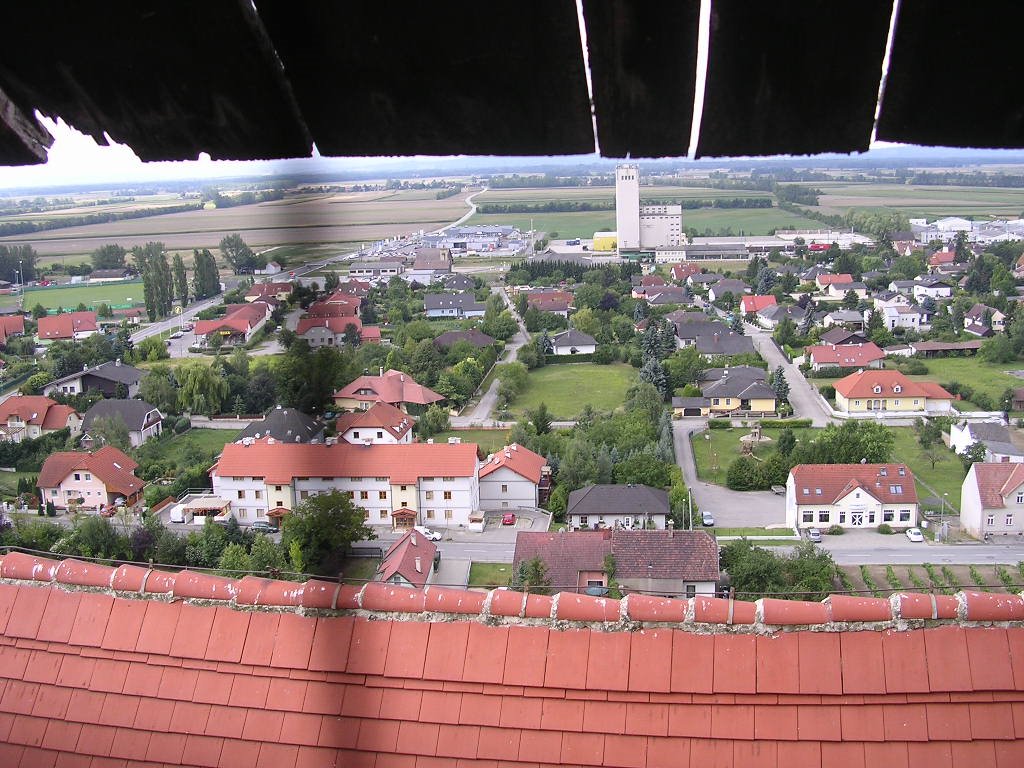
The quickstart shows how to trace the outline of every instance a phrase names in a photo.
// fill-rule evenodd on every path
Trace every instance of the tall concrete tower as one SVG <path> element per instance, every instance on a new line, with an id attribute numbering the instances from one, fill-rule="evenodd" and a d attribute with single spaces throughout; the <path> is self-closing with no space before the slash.
<path id="1" fill-rule="evenodd" d="M 624 164 L 616 166 L 616 219 L 618 246 L 619 250 L 639 250 L 640 243 L 639 167 L 634 164 Z"/>

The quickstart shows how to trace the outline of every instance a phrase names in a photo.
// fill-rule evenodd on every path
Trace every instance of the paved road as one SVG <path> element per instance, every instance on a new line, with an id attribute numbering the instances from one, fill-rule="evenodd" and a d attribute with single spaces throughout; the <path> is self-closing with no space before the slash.
<path id="1" fill-rule="evenodd" d="M 218 295 L 189 306 L 181 314 L 155 322 L 131 335 L 131 339 L 134 344 L 146 338 L 165 332 L 178 330 L 182 322 L 190 320 L 201 311 L 218 305 L 222 301 L 222 296 Z"/>
<path id="2" fill-rule="evenodd" d="M 830 552 L 836 562 L 843 565 L 876 564 L 906 564 L 911 565 L 929 562 L 938 565 L 979 564 L 1014 564 L 1024 558 L 1024 541 L 1014 537 L 989 543 L 944 544 L 931 542 L 917 543 L 910 542 L 903 534 L 882 535 L 872 531 L 851 531 L 841 536 L 825 536 L 820 546 Z"/>
<path id="3" fill-rule="evenodd" d="M 770 332 L 748 323 L 744 323 L 745 332 L 752 340 L 757 350 L 768 363 L 772 372 L 781 365 L 784 371 L 786 380 L 790 387 L 789 400 L 794 409 L 795 416 L 799 418 L 810 418 L 815 427 L 824 427 L 833 421 L 814 392 L 812 386 L 793 363 L 789 362 L 772 341 Z"/>
<path id="4" fill-rule="evenodd" d="M 460 218 L 436 231 L 431 234 L 439 234 L 452 227 L 458 226 L 466 221 L 476 213 L 477 207 L 473 200 L 475 196 L 487 191 L 488 187 L 483 188 L 467 196 L 463 201 L 471 208 L 468 212 Z"/>

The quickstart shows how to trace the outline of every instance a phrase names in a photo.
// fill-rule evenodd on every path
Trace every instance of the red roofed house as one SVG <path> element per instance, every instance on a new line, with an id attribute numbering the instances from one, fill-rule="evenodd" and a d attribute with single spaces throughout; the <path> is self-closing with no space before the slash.
<path id="1" fill-rule="evenodd" d="M 570 592 L 552 595 L 369 583 L 357 587 L 314 579 L 301 582 L 112 566 L 11 553 L 0 559 L 0 688 L 6 691 L 1 719 L 0 764 L 7 766 L 211 766 L 464 768 L 586 766 L 662 768 L 865 768 L 1019 768 L 1024 762 L 1020 725 L 1024 600 L 1016 595 L 962 592 L 955 595 L 900 593 L 890 599 L 833 595 L 820 602 L 780 600 L 674 599 L 633 594 L 620 600 Z"/>
<path id="2" fill-rule="evenodd" d="M 832 274 L 826 273 L 822 273 L 815 278 L 815 282 L 820 289 L 825 289 L 830 285 L 834 283 L 843 284 L 854 283 L 853 275 L 848 273 Z"/>
<path id="3" fill-rule="evenodd" d="M 960 505 L 960 518 L 963 529 L 973 536 L 979 539 L 989 535 L 1024 535 L 1024 463 L 977 463 L 972 464 L 962 485 Z"/>
<path id="4" fill-rule="evenodd" d="M 772 295 L 745 295 L 741 298 L 740 307 L 741 313 L 745 315 L 758 312 L 768 307 L 777 305 L 776 297 Z"/>
<path id="5" fill-rule="evenodd" d="M 346 293 L 339 289 L 329 297 L 313 303 L 308 308 L 305 314 L 311 317 L 349 317 L 358 315 L 362 301 L 360 297 Z"/>
<path id="6" fill-rule="evenodd" d="M 832 465 L 796 465 L 790 472 L 786 487 L 786 525 L 805 529 L 814 527 L 827 528 L 833 525 L 855 529 L 874 529 L 884 522 L 894 528 L 909 528 L 918 525 L 918 500 L 914 476 L 905 464 L 836 464 Z"/>
<path id="7" fill-rule="evenodd" d="M 954 251 L 944 250 L 946 251 L 937 251 L 930 256 L 928 260 L 928 265 L 934 272 L 934 269 L 942 266 L 954 264 L 956 255 Z"/>
<path id="8" fill-rule="evenodd" d="M 835 382 L 837 410 L 850 413 L 885 412 L 948 412 L 952 406 L 953 395 L 934 382 L 913 380 L 898 371 L 888 370 L 861 370 Z"/>
<path id="9" fill-rule="evenodd" d="M 373 403 L 380 402 L 388 403 L 408 412 L 410 406 L 421 409 L 433 403 L 443 401 L 444 397 L 424 386 L 420 385 L 408 374 L 394 370 L 384 372 L 382 368 L 379 376 L 361 376 L 334 394 L 334 403 L 341 408 L 351 410 L 367 410 Z"/>
<path id="10" fill-rule="evenodd" d="M 842 368 L 868 368 L 877 369 L 882 367 L 885 354 L 876 344 L 869 342 L 860 344 L 846 345 L 818 345 L 805 348 L 804 353 L 804 359 L 810 363 L 812 370 L 817 371 L 823 368 L 837 367 Z"/>
<path id="11" fill-rule="evenodd" d="M 540 290 L 527 292 L 527 307 L 533 307 L 540 311 L 556 314 L 567 317 L 574 298 L 572 293 L 564 291 Z"/>
<path id="12" fill-rule="evenodd" d="M 238 345 L 247 343 L 257 331 L 264 326 L 272 311 L 270 306 L 262 301 L 239 305 L 228 305 L 226 316 L 211 320 L 200 320 L 195 323 L 194 331 L 197 345 L 208 346 L 211 335 L 218 334 L 222 339 L 224 344 Z"/>
<path id="13" fill-rule="evenodd" d="M 244 441 L 227 445 L 210 471 L 215 496 L 231 500 L 232 512 L 243 525 L 266 518 L 275 508 L 289 510 L 311 495 L 337 490 L 347 493 L 364 511 L 367 524 L 403 529 L 418 525 L 433 527 L 467 527 L 478 521 L 480 508 L 476 444 L 445 444 L 353 445 L 342 441 L 334 445 Z"/>
<path id="14" fill-rule="evenodd" d="M 48 397 L 15 395 L 7 398 L 0 405 L 0 441 L 19 443 L 26 439 L 33 439 L 65 428 L 69 428 L 72 436 L 80 434 L 83 418 L 73 407 L 60 404 Z"/>
<path id="15" fill-rule="evenodd" d="M 415 588 L 421 588 L 426 585 L 434 565 L 434 560 L 437 549 L 436 545 L 415 530 L 409 530 L 388 548 L 375 574 L 375 581 Z"/>
<path id="16" fill-rule="evenodd" d="M 346 441 L 353 444 L 410 444 L 413 438 L 412 429 L 414 422 L 413 418 L 399 409 L 389 404 L 378 402 L 365 411 L 359 410 L 339 415 L 335 423 L 336 433 Z"/>
<path id="17" fill-rule="evenodd" d="M 357 343 L 363 343 L 363 329 L 361 319 L 357 316 L 312 316 L 299 319 L 296 329 L 297 336 L 306 340 L 311 347 L 331 346 L 340 347 L 347 343 L 346 332 L 352 325 L 355 329 Z M 380 329 L 376 329 L 378 337 Z"/>
<path id="18" fill-rule="evenodd" d="M 45 344 L 60 340 L 82 340 L 98 332 L 97 317 L 96 313 L 91 311 L 77 311 L 42 317 L 38 319 L 37 334 L 39 342 Z"/>
<path id="19" fill-rule="evenodd" d="M 714 538 L 704 531 L 631 531 L 612 529 L 594 532 L 548 533 L 521 532 L 517 535 L 513 569 L 517 570 L 522 562 L 538 558 L 544 562 L 551 585 L 563 592 L 584 592 L 598 596 L 606 594 L 609 583 L 605 565 L 607 556 L 615 559 L 615 581 L 623 593 L 637 592 L 673 597 L 715 596 L 720 573 L 718 548 Z"/>
<path id="20" fill-rule="evenodd" d="M 25 331 L 24 322 L 24 316 L 18 314 L 12 315 L 0 316 L 0 346 L 5 345 L 9 337 L 23 335 Z"/>
<path id="21" fill-rule="evenodd" d="M 256 283 L 249 288 L 244 297 L 246 302 L 253 302 L 263 298 L 269 297 L 274 299 L 279 302 L 284 302 L 288 300 L 293 290 L 293 285 L 288 282 L 263 282 L 261 283 Z"/>
<path id="22" fill-rule="evenodd" d="M 505 511 L 518 508 L 536 509 L 541 504 L 541 486 L 545 478 L 550 481 L 546 458 L 514 443 L 488 456 L 486 461 L 479 469 L 480 499 L 480 509 L 491 511 Z"/>
<path id="23" fill-rule="evenodd" d="M 114 446 L 105 446 L 92 453 L 68 452 L 56 452 L 47 457 L 38 476 L 37 485 L 43 499 L 60 509 L 66 509 L 70 504 L 82 509 L 100 510 L 113 505 L 120 499 L 124 505 L 131 506 L 141 498 L 144 482 L 133 474 L 138 464 Z M 75 504 L 75 499 L 82 499 L 81 503 Z"/>
<path id="24" fill-rule="evenodd" d="M 673 280 L 681 284 L 685 284 L 687 280 L 691 275 L 700 274 L 701 268 L 695 264 L 684 262 L 672 266 L 670 270 L 670 275 Z"/>

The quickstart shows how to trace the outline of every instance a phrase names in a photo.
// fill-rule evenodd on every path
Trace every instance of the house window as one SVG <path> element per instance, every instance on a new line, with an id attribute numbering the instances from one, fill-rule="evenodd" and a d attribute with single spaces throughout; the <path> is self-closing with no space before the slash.
<path id="1" fill-rule="evenodd" d="M 354 431 L 353 433 L 353 437 L 356 439 L 358 439 L 360 437 L 360 433 L 358 431 Z"/>
<path id="2" fill-rule="evenodd" d="M 276 502 L 276 506 L 279 507 L 283 507 L 283 501 L 279 500 Z"/>
<path id="3" fill-rule="evenodd" d="M 802 511 L 802 522 L 807 523 L 813 523 L 813 511 Z"/>
<path id="4" fill-rule="evenodd" d="M 354 499 L 355 496 L 354 491 L 347 491 L 346 494 L 349 499 Z"/>
<path id="5" fill-rule="evenodd" d="M 275 487 L 275 491 L 277 492 L 281 492 L 282 490 L 282 486 L 280 485 L 276 485 Z"/>
<path id="6" fill-rule="evenodd" d="M 815 495 L 822 495 L 822 489 L 820 488 L 815 488 Z"/>
<path id="7" fill-rule="evenodd" d="M 913 402 L 914 405 L 917 406 L 919 405 L 919 400 L 917 399 L 916 398 Z"/>
<path id="8" fill-rule="evenodd" d="M 364 500 L 368 499 L 368 492 L 366 491 L 361 491 L 360 494 L 360 500 Z"/>
<path id="9" fill-rule="evenodd" d="M 855 406 L 859 406 L 861 405 L 861 401 L 859 400 L 855 400 L 854 402 Z"/>
<path id="10" fill-rule="evenodd" d="M 898 468 L 898 473 L 901 477 L 906 475 L 906 468 L 902 466 L 901 466 L 899 467 Z"/>
<path id="11" fill-rule="evenodd" d="M 261 490 L 255 490 L 254 493 L 254 498 L 258 500 L 263 498 L 263 491 Z"/>
<path id="12" fill-rule="evenodd" d="M 300 493 L 300 499 L 304 500 L 309 498 L 309 492 L 306 490 L 302 490 Z M 351 492 L 348 493 L 349 497 L 351 498 Z"/>
<path id="13" fill-rule="evenodd" d="M 375 480 L 377 482 L 383 482 L 387 481 L 387 478 L 385 477 L 376 477 Z"/>
<path id="14" fill-rule="evenodd" d="M 995 522 L 995 518 L 994 514 L 989 514 L 987 517 L 986 521 L 986 525 L 989 526 L 994 526 Z"/>
<path id="15" fill-rule="evenodd" d="M 902 494 L 902 485 L 890 485 L 890 493 L 895 494 Z"/>
<path id="16" fill-rule="evenodd" d="M 583 527 L 589 527 L 588 521 L 588 517 L 584 515 L 580 517 L 580 526 Z"/>
<path id="17" fill-rule="evenodd" d="M 911 510 L 906 509 L 904 510 L 900 510 L 899 516 L 900 522 L 909 522 L 911 518 Z"/>
<path id="18" fill-rule="evenodd" d="M 377 431 L 376 436 L 378 439 L 383 437 L 383 432 L 381 431 Z"/>
<path id="19" fill-rule="evenodd" d="M 900 405 L 900 401 L 901 400 L 897 399 L 895 400 L 894 401 L 894 407 L 898 407 Z"/>
<path id="20" fill-rule="evenodd" d="M 876 515 L 875 510 L 874 512 L 873 510 L 868 512 L 868 522 L 869 524 L 873 524 L 875 523 Z"/>
<path id="21" fill-rule="evenodd" d="M 380 519 L 387 519 L 388 515 L 388 511 L 383 509 L 379 511 L 379 515 Z"/>
<path id="22" fill-rule="evenodd" d="M 501 487 L 501 492 L 503 493 L 507 493 L 508 491 L 508 485 L 504 483 Z"/>
<path id="23" fill-rule="evenodd" d="M 51 496 L 55 497 L 58 496 L 58 489 L 51 489 Z"/>
<path id="24" fill-rule="evenodd" d="M 448 509 L 444 510 L 444 516 L 445 520 L 451 520 L 453 516 L 453 512 L 451 509 Z"/>
<path id="25" fill-rule="evenodd" d="M 891 510 L 883 510 L 883 522 L 894 522 L 894 512 Z"/>
<path id="26" fill-rule="evenodd" d="M 810 493 L 809 488 L 803 488 L 803 494 L 807 495 Z"/>
<path id="27" fill-rule="evenodd" d="M 454 482 L 454 477 L 444 477 L 442 478 L 444 482 Z"/>
<path id="28" fill-rule="evenodd" d="M 434 519 L 435 515 L 435 510 L 431 509 L 427 509 L 426 512 L 426 518 L 431 520 Z"/>
<path id="29" fill-rule="evenodd" d="M 432 500 L 434 497 L 434 491 L 426 491 L 425 494 L 425 498 L 428 500 Z"/>
<path id="30" fill-rule="evenodd" d="M 243 490 L 238 490 L 237 493 L 237 499 L 244 499 L 245 497 L 245 491 Z"/>
<path id="31" fill-rule="evenodd" d="M 443 495 L 444 500 L 451 500 L 452 498 L 452 492 L 450 491 L 445 491 L 444 490 Z"/>
<path id="32" fill-rule="evenodd" d="M 238 518 L 244 520 L 248 518 L 248 510 L 246 509 L 239 509 L 238 512 Z"/>
<path id="33" fill-rule="evenodd" d="M 426 477 L 422 478 L 423 482 L 432 482 L 436 479 L 433 477 Z"/>
<path id="34" fill-rule="evenodd" d="M 1007 514 L 1005 518 L 1005 525 L 1009 527 L 1013 525 L 1013 514 Z"/>
<path id="35" fill-rule="evenodd" d="M 893 388 L 894 393 L 899 393 L 903 390 L 902 389 L 901 385 L 896 384 Z"/>
<path id="36" fill-rule="evenodd" d="M 74 480 L 76 481 L 80 481 L 81 479 L 81 477 L 79 473 L 74 473 Z"/>
<path id="37" fill-rule="evenodd" d="M 1016 503 L 1020 504 L 1024 504 L 1024 492 L 1018 492 L 1018 493 L 1016 497 Z"/>
<path id="38" fill-rule="evenodd" d="M 368 520 L 370 514 L 368 510 L 364 510 L 363 513 L 363 518 L 364 520 Z"/>
<path id="39" fill-rule="evenodd" d="M 844 511 L 840 511 L 839 514 L 839 523 L 841 524 L 845 524 L 846 522 L 846 512 Z"/>
<path id="40" fill-rule="evenodd" d="M 378 494 L 378 498 L 381 500 L 385 500 L 387 497 L 387 491 L 379 491 Z"/>
<path id="41" fill-rule="evenodd" d="M 719 405 L 720 403 L 720 399 L 716 398 L 714 398 L 712 402 L 714 406 L 715 405 Z"/>
<path id="42" fill-rule="evenodd" d="M 830 514 L 828 510 L 822 510 L 818 512 L 818 523 L 826 523 L 830 522 Z"/>
<path id="43" fill-rule="evenodd" d="M 687 598 L 691 598 L 695 597 L 696 593 L 696 586 L 691 584 L 687 584 L 685 589 L 687 589 L 685 593 Z"/>
<path id="44" fill-rule="evenodd" d="M 91 474 L 89 473 L 84 473 L 83 477 L 85 481 L 91 481 Z"/>
<path id="45" fill-rule="evenodd" d="M 407 485 L 401 485 L 399 489 L 403 492 L 407 491 Z"/>

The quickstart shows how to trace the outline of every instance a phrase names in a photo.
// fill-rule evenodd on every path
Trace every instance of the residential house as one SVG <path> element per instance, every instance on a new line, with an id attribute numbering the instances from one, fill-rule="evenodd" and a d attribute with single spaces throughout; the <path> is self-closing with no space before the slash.
<path id="1" fill-rule="evenodd" d="M 877 369 L 882 368 L 885 354 L 875 343 L 869 342 L 865 344 L 847 345 L 818 345 L 805 348 L 803 360 L 810 364 L 811 370 L 818 371 L 824 368 L 840 368 L 853 369 L 868 368 Z"/>
<path id="2" fill-rule="evenodd" d="M 912 295 L 914 288 L 919 284 L 914 280 L 894 280 L 888 284 L 888 290 L 903 295 L 908 296 Z"/>
<path id="3" fill-rule="evenodd" d="M 1012 407 L 1014 411 L 1024 410 L 1024 388 L 1018 388 L 1013 390 Z"/>
<path id="4" fill-rule="evenodd" d="M 597 341 L 592 337 L 575 329 L 571 329 L 558 333 L 551 337 L 552 347 L 552 354 L 557 355 L 593 354 L 596 350 Z"/>
<path id="5" fill-rule="evenodd" d="M 963 531 L 979 539 L 994 535 L 1024 535 L 1024 463 L 978 463 L 972 464 L 962 484 L 960 503 L 960 520 Z"/>
<path id="6" fill-rule="evenodd" d="M 494 345 L 496 340 L 478 329 L 465 330 L 467 331 L 448 331 L 441 334 L 433 340 L 433 345 L 440 350 L 446 350 L 460 342 L 465 342 L 477 349 L 482 349 Z"/>
<path id="7" fill-rule="evenodd" d="M 375 402 L 384 402 L 395 406 L 408 413 L 409 407 L 424 408 L 434 403 L 443 401 L 444 397 L 424 386 L 418 384 L 411 376 L 400 371 L 392 370 L 384 372 L 382 367 L 379 376 L 363 375 L 336 392 L 333 399 L 337 407 L 348 410 L 367 410 Z"/>
<path id="8" fill-rule="evenodd" d="M 476 289 L 476 284 L 473 278 L 464 274 L 453 274 L 442 276 L 441 282 L 447 290 L 457 292 L 472 291 Z"/>
<path id="9" fill-rule="evenodd" d="M 107 445 L 91 453 L 75 452 L 56 452 L 47 457 L 38 475 L 37 483 L 42 499 L 60 509 L 72 507 L 85 510 L 99 511 L 120 506 L 132 506 L 141 500 L 144 481 L 133 474 L 139 465 L 116 447 Z"/>
<path id="10" fill-rule="evenodd" d="M 144 401 L 135 399 L 103 399 L 92 405 L 85 413 L 82 424 L 82 446 L 88 448 L 104 444 L 91 431 L 97 419 L 110 420 L 120 420 L 127 428 L 131 447 L 138 447 L 150 439 L 159 436 L 162 431 L 163 416 L 157 408 Z"/>
<path id="11" fill-rule="evenodd" d="M 378 402 L 366 410 L 358 410 L 340 414 L 336 420 L 335 427 L 338 436 L 349 443 L 366 445 L 373 444 L 408 444 L 413 442 L 412 428 L 415 420 L 403 411 L 388 403 Z"/>
<path id="12" fill-rule="evenodd" d="M 373 284 L 369 281 L 364 281 L 350 276 L 348 279 L 339 283 L 338 291 L 347 295 L 362 298 L 366 298 L 369 294 Z"/>
<path id="13" fill-rule="evenodd" d="M 527 291 L 527 306 L 535 308 L 539 311 L 557 314 L 563 317 L 568 317 L 569 311 L 572 307 L 573 297 L 572 293 L 556 290 L 545 290 Z"/>
<path id="14" fill-rule="evenodd" d="M 886 307 L 881 310 L 883 324 L 886 329 L 891 331 L 896 328 L 903 328 L 915 331 L 919 331 L 922 327 L 927 325 L 925 311 L 917 306 L 907 306 L 898 305 Z"/>
<path id="15" fill-rule="evenodd" d="M 357 344 L 374 342 L 379 343 L 380 337 L 380 328 L 373 326 L 363 326 L 359 316 L 310 316 L 299 319 L 295 331 L 297 336 L 304 339 L 314 348 L 325 346 L 341 347 L 352 343 L 353 337 Z"/>
<path id="16" fill-rule="evenodd" d="M 799 274 L 800 279 L 806 283 L 813 283 L 820 288 L 824 286 L 817 283 L 817 278 L 821 275 L 832 275 L 831 270 L 823 265 L 817 264 L 807 269 Z"/>
<path id="17" fill-rule="evenodd" d="M 133 366 L 123 363 L 120 359 L 100 364 L 91 368 L 87 367 L 81 371 L 55 380 L 47 384 L 42 390 L 44 395 L 73 395 L 93 391 L 99 391 L 106 397 L 134 398 L 138 395 L 140 383 L 146 372 Z"/>
<path id="18" fill-rule="evenodd" d="M 416 248 L 413 265 L 402 275 L 403 279 L 417 282 L 423 285 L 429 285 L 444 278 L 452 272 L 452 256 L 449 248 Z"/>
<path id="19" fill-rule="evenodd" d="M 876 311 L 883 311 L 886 307 L 905 306 L 910 306 L 910 298 L 905 294 L 891 290 L 880 292 L 875 294 L 872 299 L 873 307 Z"/>
<path id="20" fill-rule="evenodd" d="M 286 302 L 292 294 L 293 286 L 291 282 L 261 282 L 259 283 L 254 283 L 246 292 L 244 296 L 245 301 L 249 303 L 264 299 L 271 298 L 278 302 Z"/>
<path id="21" fill-rule="evenodd" d="M 833 282 L 829 284 L 826 292 L 827 296 L 835 298 L 842 299 L 851 291 L 860 299 L 867 299 L 867 287 L 865 283 L 856 281 L 842 283 L 838 282 Z"/>
<path id="22" fill-rule="evenodd" d="M 323 440 L 325 428 L 323 422 L 305 414 L 294 408 L 277 405 L 266 413 L 262 419 L 253 421 L 235 438 L 235 442 L 249 438 L 257 440 L 273 439 L 280 442 L 295 443 L 315 443 Z"/>
<path id="23" fill-rule="evenodd" d="M 544 500 L 544 491 L 550 488 L 551 474 L 546 458 L 517 444 L 513 443 L 488 456 L 479 469 L 480 508 L 487 511 L 501 512 L 523 508 L 531 510 L 537 509 Z"/>
<path id="24" fill-rule="evenodd" d="M 647 289 L 646 298 L 647 303 L 652 306 L 664 306 L 690 304 L 692 297 L 690 292 L 686 287 L 678 286 L 665 286 L 663 287 L 653 288 Z"/>
<path id="25" fill-rule="evenodd" d="M 757 312 L 760 324 L 769 329 L 774 329 L 784 320 L 788 319 L 799 327 L 804 321 L 806 317 L 806 310 L 798 305 L 778 305 L 776 304 L 765 307 Z"/>
<path id="26" fill-rule="evenodd" d="M 13 395 L 0 402 L 0 441 L 19 443 L 27 439 L 34 439 L 65 428 L 69 429 L 72 437 L 80 433 L 82 418 L 74 408 L 61 404 L 45 396 L 35 396 Z"/>
<path id="27" fill-rule="evenodd" d="M 1002 424 L 990 422 L 972 423 L 966 421 L 959 424 L 954 422 L 950 426 L 950 447 L 956 454 L 964 454 L 970 446 L 977 442 L 982 443 L 986 449 L 985 462 L 994 463 L 1024 463 L 1024 451 L 1014 445 L 1008 428 Z"/>
<path id="28" fill-rule="evenodd" d="M 841 326 L 853 331 L 863 331 L 865 323 L 863 315 L 856 310 L 840 309 L 829 313 L 825 317 L 823 323 L 824 327 L 829 328 L 836 326 Z"/>
<path id="29" fill-rule="evenodd" d="M 919 412 L 944 413 L 951 410 L 954 397 L 939 385 L 929 381 L 914 381 L 895 370 L 861 370 L 837 381 L 834 385 L 836 392 L 836 409 L 845 413 Z"/>
<path id="30" fill-rule="evenodd" d="M 125 268 L 114 268 L 110 269 L 95 269 L 88 275 L 88 283 L 98 283 L 119 282 L 132 279 L 136 275 L 131 269 Z"/>
<path id="31" fill-rule="evenodd" d="M 930 297 L 934 299 L 947 298 L 951 297 L 955 288 L 956 284 L 954 280 L 946 277 L 935 275 L 921 276 L 915 280 L 915 284 L 912 289 L 912 295 L 919 301 L 926 297 Z"/>
<path id="32" fill-rule="evenodd" d="M 710 415 L 710 399 L 703 397 L 680 397 L 674 396 L 671 401 L 674 418 L 693 417 L 705 417 Z"/>
<path id="33" fill-rule="evenodd" d="M 846 529 L 873 529 L 884 523 L 894 528 L 909 528 L 917 525 L 919 512 L 918 499 L 914 476 L 905 464 L 800 464 L 791 470 L 786 483 L 786 526 L 804 529 L 813 527 L 826 528 L 836 525 Z"/>
<path id="34" fill-rule="evenodd" d="M 281 273 L 282 267 L 277 261 L 270 261 L 262 268 L 254 269 L 254 275 L 258 275 L 273 276 Z"/>
<path id="35" fill-rule="evenodd" d="M 695 345 L 700 353 L 707 358 L 719 357 L 723 356 L 728 357 L 743 354 L 753 354 L 755 350 L 753 342 L 749 337 L 730 331 L 698 335 L 695 340 Z"/>
<path id="36" fill-rule="evenodd" d="M 838 327 L 833 327 L 819 336 L 822 344 L 835 346 L 844 345 L 866 344 L 871 343 L 868 338 L 861 333 L 844 328 Z"/>
<path id="37" fill-rule="evenodd" d="M 721 376 L 701 384 L 702 397 L 708 400 L 711 415 L 720 415 L 738 412 L 767 414 L 775 412 L 777 396 L 773 388 L 767 384 L 765 370 L 756 367 L 746 366 L 735 366 L 721 370 Z"/>
<path id="38" fill-rule="evenodd" d="M 999 310 L 976 302 L 964 316 L 964 330 L 968 333 L 981 337 L 985 337 L 1004 332 L 1006 315 Z"/>
<path id="39" fill-rule="evenodd" d="M 744 295 L 748 289 L 746 284 L 741 280 L 724 278 L 709 286 L 708 299 L 713 302 L 721 299 L 727 294 L 731 294 L 736 300 Z"/>
<path id="40" fill-rule="evenodd" d="M 643 485 L 600 484 L 583 487 L 570 493 L 566 510 L 566 519 L 571 530 L 611 528 L 636 529 L 652 528 L 659 530 L 665 529 L 670 512 L 667 491 Z"/>
<path id="41" fill-rule="evenodd" d="M 74 341 L 82 340 L 98 332 L 97 315 L 92 311 L 77 311 L 63 313 L 56 315 L 48 315 L 38 319 L 37 330 L 37 338 L 41 344 L 48 344 L 54 341 Z"/>
<path id="42" fill-rule="evenodd" d="M 833 283 L 848 284 L 855 282 L 853 276 L 849 273 L 845 273 L 833 274 L 825 272 L 820 272 L 815 276 L 814 281 L 818 288 L 824 291 Z"/>
<path id="43" fill-rule="evenodd" d="M 469 527 L 474 521 L 481 524 L 476 445 L 471 443 L 353 445 L 343 441 L 333 445 L 254 442 L 227 443 L 210 472 L 215 496 L 232 501 L 231 512 L 243 524 L 282 516 L 310 496 L 337 491 L 345 493 L 363 510 L 366 524 L 402 530 L 418 525 L 433 527 Z"/>
<path id="44" fill-rule="evenodd" d="M 697 272 L 688 276 L 686 280 L 686 284 L 691 287 L 697 289 L 708 289 L 712 285 L 724 279 L 723 275 L 715 273 L 701 273 Z"/>
<path id="45" fill-rule="evenodd" d="M 434 567 L 437 546 L 415 530 L 408 530 L 389 547 L 377 569 L 374 580 L 380 582 L 406 587 L 421 588 L 427 584 Z"/>
<path id="46" fill-rule="evenodd" d="M 539 558 L 546 566 L 548 579 L 563 592 L 576 592 L 599 596 L 607 594 L 611 578 L 605 565 L 611 560 L 615 563 L 614 578 L 621 592 L 686 598 L 715 596 L 719 575 L 718 549 L 714 538 L 704 531 L 607 529 L 599 531 L 577 531 L 566 533 L 522 532 L 517 535 L 513 564 L 514 571 L 524 562 Z"/>
<path id="47" fill-rule="evenodd" d="M 200 320 L 195 323 L 194 330 L 197 346 L 209 346 L 211 338 L 215 335 L 219 336 L 225 345 L 245 345 L 265 325 L 271 314 L 271 306 L 265 302 L 253 300 L 252 303 L 237 305 L 227 305 L 225 316 L 211 320 Z"/>
<path id="48" fill-rule="evenodd" d="M 756 313 L 773 306 L 777 306 L 777 298 L 773 295 L 744 295 L 740 301 L 740 312 L 744 315 Z"/>
<path id="49" fill-rule="evenodd" d="M 363 298 L 339 289 L 329 296 L 309 305 L 305 313 L 308 317 L 351 317 L 359 315 Z"/>
<path id="50" fill-rule="evenodd" d="M 635 275 L 632 279 L 631 297 L 635 299 L 643 298 L 652 293 L 659 293 L 658 288 L 663 288 L 669 285 L 664 278 L 656 274 L 648 275 Z"/>
<path id="51" fill-rule="evenodd" d="M 486 310 L 486 303 L 477 301 L 473 293 L 428 293 L 423 296 L 425 313 L 428 318 L 460 318 L 483 317 Z"/>
<path id="52" fill-rule="evenodd" d="M 701 270 L 698 265 L 691 263 L 684 262 L 672 265 L 669 271 L 671 279 L 677 283 L 682 284 L 687 283 L 689 277 L 693 275 L 700 274 Z"/>
<path id="53" fill-rule="evenodd" d="M 25 319 L 23 315 L 19 314 L 14 315 L 0 316 L 0 347 L 6 345 L 8 339 L 12 337 L 24 335 L 25 329 L 24 323 Z"/>
<path id="54" fill-rule="evenodd" d="M 112 309 L 113 318 L 106 320 L 100 320 L 101 324 L 105 326 L 118 325 L 125 323 L 129 325 L 138 325 L 143 322 L 143 318 L 147 316 L 145 310 L 139 307 L 133 307 L 131 308 L 120 308 Z"/>
<path id="55" fill-rule="evenodd" d="M 950 250 L 941 250 L 933 253 L 928 259 L 929 271 L 934 272 L 940 267 L 951 265 L 955 262 L 956 256 L 955 252 Z"/>
<path id="56" fill-rule="evenodd" d="M 401 276 L 405 271 L 405 262 L 401 260 L 382 260 L 378 261 L 356 261 L 351 264 L 349 270 L 349 277 L 374 282 L 379 281 L 386 281 L 395 276 Z"/>

